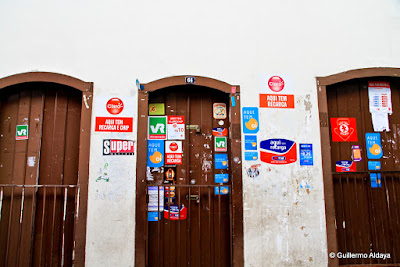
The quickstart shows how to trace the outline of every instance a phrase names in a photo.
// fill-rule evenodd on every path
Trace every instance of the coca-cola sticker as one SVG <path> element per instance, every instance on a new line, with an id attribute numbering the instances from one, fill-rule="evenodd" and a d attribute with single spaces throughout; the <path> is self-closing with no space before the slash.
<path id="1" fill-rule="evenodd" d="M 332 142 L 354 142 L 358 141 L 357 134 L 356 123 L 356 119 L 354 118 L 331 118 Z"/>

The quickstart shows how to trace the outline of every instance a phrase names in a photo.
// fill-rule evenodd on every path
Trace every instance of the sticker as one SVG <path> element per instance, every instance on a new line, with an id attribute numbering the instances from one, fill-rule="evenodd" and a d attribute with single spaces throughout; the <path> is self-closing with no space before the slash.
<path id="1" fill-rule="evenodd" d="M 358 141 L 357 135 L 356 124 L 356 119 L 354 118 L 331 118 L 332 140 L 334 142 L 354 142 Z"/>
<path id="2" fill-rule="evenodd" d="M 382 186 L 381 173 L 370 173 L 371 188 L 381 188 Z"/>
<path id="3" fill-rule="evenodd" d="M 109 182 L 108 170 L 109 165 L 110 164 L 106 163 L 104 164 L 104 168 L 100 168 L 99 173 L 98 171 L 98 176 L 96 180 L 96 182 L 103 180 L 106 182 Z"/>
<path id="4" fill-rule="evenodd" d="M 260 164 L 256 164 L 254 165 L 253 165 L 249 168 L 246 170 L 247 176 L 251 178 L 255 178 L 259 176 L 260 172 L 259 171 Z"/>
<path id="5" fill-rule="evenodd" d="M 217 137 L 216 135 L 215 140 L 215 151 L 218 152 L 227 152 L 227 137 Z"/>
<path id="6" fill-rule="evenodd" d="M 303 166 L 312 166 L 313 164 L 313 151 L 312 144 L 301 144 L 299 145 L 300 153 L 299 151 L 300 159 L 300 165 Z"/>
<path id="7" fill-rule="evenodd" d="M 231 92 L 232 94 L 236 94 L 236 86 L 232 86 L 231 88 Z"/>
<path id="8" fill-rule="evenodd" d="M 227 115 L 227 111 L 226 104 L 224 103 L 214 103 L 213 106 L 213 118 L 216 119 L 226 119 Z"/>
<path id="9" fill-rule="evenodd" d="M 245 150 L 257 150 L 257 136 L 255 135 L 245 135 Z"/>
<path id="10" fill-rule="evenodd" d="M 290 75 L 276 74 L 262 74 L 260 75 L 259 76 L 259 92 L 263 94 L 279 94 L 292 95 L 294 92 L 294 88 L 292 79 Z"/>
<path id="11" fill-rule="evenodd" d="M 164 141 L 160 140 L 148 140 L 147 143 L 147 166 L 150 167 L 161 167 L 164 163 Z"/>
<path id="12" fill-rule="evenodd" d="M 174 220 L 185 220 L 187 217 L 187 209 L 183 204 L 179 210 L 179 205 L 171 205 L 169 206 L 170 207 L 166 206 L 164 212 L 164 217 L 165 219 Z"/>
<path id="13" fill-rule="evenodd" d="M 260 94 L 259 98 L 260 102 L 260 107 L 269 108 L 288 108 L 293 109 L 295 108 L 294 103 L 294 95 L 286 95 L 266 94 Z"/>
<path id="14" fill-rule="evenodd" d="M 103 142 L 103 155 L 134 155 L 134 142 L 133 140 L 129 140 L 109 139 L 104 139 Z"/>
<path id="15" fill-rule="evenodd" d="M 149 104 L 149 115 L 165 115 L 165 104 L 163 103 L 153 103 Z"/>
<path id="16" fill-rule="evenodd" d="M 185 125 L 184 116 L 168 116 L 167 125 L 167 131 L 168 139 L 171 140 L 184 140 L 185 138 Z"/>
<path id="17" fill-rule="evenodd" d="M 221 120 L 217 123 L 221 126 L 225 125 L 224 124 L 224 121 L 222 120 Z"/>
<path id="18" fill-rule="evenodd" d="M 231 98 L 232 107 L 235 107 L 236 105 L 235 98 L 233 95 Z"/>
<path id="19" fill-rule="evenodd" d="M 215 136 L 227 136 L 228 134 L 228 129 L 220 127 L 216 127 L 218 128 L 213 128 L 212 133 Z"/>
<path id="20" fill-rule="evenodd" d="M 229 174 L 215 174 L 215 183 L 227 183 L 229 180 Z"/>
<path id="21" fill-rule="evenodd" d="M 149 200 L 148 205 L 148 211 L 163 211 L 164 207 L 164 187 L 160 186 L 149 186 L 148 189 L 148 196 Z"/>
<path id="22" fill-rule="evenodd" d="M 148 221 L 151 222 L 158 221 L 161 217 L 161 213 L 156 211 L 149 211 L 148 214 Z"/>
<path id="23" fill-rule="evenodd" d="M 16 140 L 27 140 L 28 138 L 28 125 L 17 125 L 16 128 Z"/>
<path id="24" fill-rule="evenodd" d="M 377 170 L 381 170 L 381 162 L 377 161 L 368 161 L 368 170 L 372 170 L 376 171 Z"/>
<path id="25" fill-rule="evenodd" d="M 358 162 L 362 161 L 361 150 L 360 146 L 358 145 L 353 145 L 352 148 L 352 159 L 354 162 Z"/>
<path id="26" fill-rule="evenodd" d="M 165 189 L 165 207 L 167 204 L 174 205 L 175 203 L 175 198 L 176 194 L 175 190 L 175 186 L 169 186 L 171 187 L 166 186 Z"/>
<path id="27" fill-rule="evenodd" d="M 245 152 L 245 160 L 248 161 L 253 161 L 258 160 L 258 152 Z"/>
<path id="28" fill-rule="evenodd" d="M 214 155 L 215 159 L 215 169 L 227 169 L 228 167 L 228 158 L 227 154 L 216 154 Z"/>
<path id="29" fill-rule="evenodd" d="M 148 119 L 148 139 L 160 139 L 165 140 L 167 137 L 166 131 L 167 129 L 166 125 L 167 121 L 167 117 L 165 116 L 149 116 Z"/>
<path id="30" fill-rule="evenodd" d="M 243 107 L 242 110 L 243 131 L 243 133 L 254 134 L 258 132 L 259 130 L 259 115 L 258 108 L 256 107 Z"/>
<path id="31" fill-rule="evenodd" d="M 297 158 L 296 143 L 293 141 L 285 139 L 270 139 L 261 141 L 260 146 L 261 151 L 260 152 L 260 157 L 262 162 L 273 164 L 288 164 L 296 162 Z"/>
<path id="32" fill-rule="evenodd" d="M 383 154 L 383 152 L 381 142 L 381 138 L 380 133 L 366 133 L 365 136 L 366 141 L 366 145 L 367 155 L 368 159 L 378 159 L 382 158 Z"/>
<path id="33" fill-rule="evenodd" d="M 182 155 L 183 151 L 182 146 L 182 141 L 165 141 L 165 164 L 182 164 Z"/>
<path id="34" fill-rule="evenodd" d="M 106 108 L 109 113 L 113 115 L 117 115 L 121 113 L 124 108 L 124 105 L 122 100 L 118 98 L 110 98 L 106 104 Z"/>
<path id="35" fill-rule="evenodd" d="M 215 194 L 218 195 L 227 195 L 229 192 L 229 187 L 225 186 L 220 186 L 222 187 L 217 186 L 219 187 L 215 187 Z"/>
<path id="36" fill-rule="evenodd" d="M 344 161 L 337 161 L 336 164 L 336 172 L 356 172 L 356 164 L 352 161 L 342 160 Z"/>
<path id="37" fill-rule="evenodd" d="M 378 82 L 374 81 L 376 82 L 368 82 L 368 89 L 369 105 L 369 109 L 370 113 L 383 113 L 392 114 L 392 105 L 391 94 L 390 83 L 388 82 Z"/>
<path id="38" fill-rule="evenodd" d="M 133 132 L 133 118 L 117 117 L 119 118 L 101 117 L 96 117 L 95 126 L 95 131 L 108 132 Z"/>
<path id="39" fill-rule="evenodd" d="M 165 173 L 165 181 L 168 183 L 173 183 L 175 180 L 176 171 L 173 169 L 177 169 L 175 168 L 168 168 Z"/>

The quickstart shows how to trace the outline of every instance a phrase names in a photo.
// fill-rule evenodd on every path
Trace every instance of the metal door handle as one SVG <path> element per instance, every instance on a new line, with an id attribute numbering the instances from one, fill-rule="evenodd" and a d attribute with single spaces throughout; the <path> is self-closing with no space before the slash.
<path id="1" fill-rule="evenodd" d="M 200 126 L 198 125 L 186 125 L 186 129 L 192 130 L 196 130 L 196 133 L 200 133 Z"/>
<path id="2" fill-rule="evenodd" d="M 193 200 L 197 202 L 198 204 L 200 202 L 199 195 L 186 195 L 186 199 L 189 200 Z"/>

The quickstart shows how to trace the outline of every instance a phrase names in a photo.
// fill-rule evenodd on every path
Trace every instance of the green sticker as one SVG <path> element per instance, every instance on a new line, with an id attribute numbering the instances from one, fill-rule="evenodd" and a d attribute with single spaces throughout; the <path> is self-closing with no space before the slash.
<path id="1" fill-rule="evenodd" d="M 149 116 L 148 127 L 148 139 L 166 139 L 167 129 L 166 125 L 167 123 L 167 117 L 165 116 L 161 117 L 157 117 Z"/>
<path id="2" fill-rule="evenodd" d="M 16 140 L 24 140 L 28 139 L 28 125 L 17 125 L 16 128 Z"/>
<path id="3" fill-rule="evenodd" d="M 165 115 L 165 107 L 164 103 L 153 103 L 149 104 L 149 115 Z"/>
<path id="4" fill-rule="evenodd" d="M 226 152 L 227 150 L 227 137 L 215 137 L 215 151 L 218 152 Z"/>

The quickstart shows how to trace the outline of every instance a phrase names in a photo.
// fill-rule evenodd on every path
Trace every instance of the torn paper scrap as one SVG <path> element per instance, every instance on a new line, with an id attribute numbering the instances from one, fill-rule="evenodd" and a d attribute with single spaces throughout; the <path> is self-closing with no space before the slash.
<path id="1" fill-rule="evenodd" d="M 385 130 L 388 131 L 390 131 L 389 126 L 389 120 L 388 113 L 371 113 L 372 117 L 372 121 L 373 127 L 375 132 L 381 132 Z"/>

